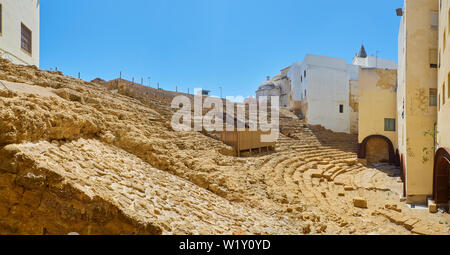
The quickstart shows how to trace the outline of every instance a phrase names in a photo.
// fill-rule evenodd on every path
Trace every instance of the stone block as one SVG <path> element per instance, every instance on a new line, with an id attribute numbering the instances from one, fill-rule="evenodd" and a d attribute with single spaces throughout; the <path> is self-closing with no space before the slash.
<path id="1" fill-rule="evenodd" d="M 366 200 L 362 198 L 354 198 L 353 201 L 355 207 L 360 208 L 367 209 L 368 207 L 367 200 Z"/>
<path id="2" fill-rule="evenodd" d="M 355 189 L 351 186 L 344 186 L 344 190 L 347 191 L 352 191 Z"/>

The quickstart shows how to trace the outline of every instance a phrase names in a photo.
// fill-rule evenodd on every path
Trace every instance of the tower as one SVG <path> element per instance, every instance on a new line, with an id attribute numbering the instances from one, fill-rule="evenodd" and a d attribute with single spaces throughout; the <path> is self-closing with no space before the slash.
<path id="1" fill-rule="evenodd" d="M 364 45 L 361 45 L 360 51 L 359 52 L 357 56 L 360 58 L 367 58 L 367 55 Z"/>

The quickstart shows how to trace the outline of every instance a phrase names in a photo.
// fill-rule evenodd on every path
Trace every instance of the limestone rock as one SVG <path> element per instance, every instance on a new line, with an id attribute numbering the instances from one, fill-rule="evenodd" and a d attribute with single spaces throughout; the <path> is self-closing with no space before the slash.
<path id="1" fill-rule="evenodd" d="M 60 88 L 62 89 L 57 89 L 53 90 L 53 92 L 62 98 L 71 101 L 75 101 L 83 104 L 85 103 L 83 95 L 76 91 L 66 88 Z"/>
<path id="2" fill-rule="evenodd" d="M 353 199 L 353 203 L 355 207 L 360 208 L 367 209 L 368 207 L 367 200 L 358 197 Z"/>

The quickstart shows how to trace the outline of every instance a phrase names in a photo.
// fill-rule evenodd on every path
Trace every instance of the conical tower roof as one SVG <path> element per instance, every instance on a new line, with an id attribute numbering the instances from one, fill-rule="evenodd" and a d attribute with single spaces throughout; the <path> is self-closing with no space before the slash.
<path id="1" fill-rule="evenodd" d="M 358 57 L 363 58 L 367 58 L 367 55 L 364 45 L 362 45 L 360 50 L 358 54 Z"/>

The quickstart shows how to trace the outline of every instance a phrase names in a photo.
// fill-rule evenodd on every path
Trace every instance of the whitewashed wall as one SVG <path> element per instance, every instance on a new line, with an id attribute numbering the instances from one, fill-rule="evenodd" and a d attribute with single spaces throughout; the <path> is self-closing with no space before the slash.
<path id="1" fill-rule="evenodd" d="M 287 75 L 289 79 L 291 82 L 293 98 L 293 101 L 300 101 L 302 100 L 302 96 L 303 86 L 301 81 L 301 77 L 303 74 L 302 70 L 304 69 L 303 64 L 300 62 L 295 62 L 291 67 L 288 72 Z"/>
<path id="2" fill-rule="evenodd" d="M 280 107 L 288 107 L 289 103 L 290 88 L 290 84 L 288 79 L 284 77 L 278 77 L 273 79 L 275 84 L 280 88 L 280 93 L 279 91 L 280 100 L 279 98 L 280 103 Z"/>
<path id="3" fill-rule="evenodd" d="M 350 85 L 349 81 L 358 79 L 359 66 L 347 65 L 344 59 L 313 55 L 306 55 L 304 62 L 297 62 L 293 64 L 288 73 L 288 77 L 291 81 L 294 101 L 301 101 L 307 105 L 307 116 L 308 124 L 315 125 L 320 125 L 336 132 L 341 132 L 350 133 L 350 109 L 349 105 Z M 340 114 L 340 105 L 344 106 L 344 112 Z M 357 121 L 356 117 L 353 121 Z"/>
<path id="4" fill-rule="evenodd" d="M 395 61 L 389 60 L 383 58 L 371 56 L 369 56 L 366 58 L 355 57 L 353 60 L 353 65 L 357 65 L 362 67 L 373 68 L 398 69 L 397 68 L 397 64 Z"/>
<path id="5" fill-rule="evenodd" d="M 2 33 L 0 36 L 0 56 L 9 60 L 16 64 L 31 65 L 39 66 L 39 7 L 39 0 L 0 0 L 0 4 L 2 5 Z M 32 31 L 32 54 L 30 55 L 21 49 L 21 22 Z"/>
<path id="6" fill-rule="evenodd" d="M 307 71 L 307 83 L 308 119 L 309 124 L 314 125 L 321 125 L 328 129 L 337 132 L 341 132 L 350 133 L 349 104 L 349 82 L 348 75 L 345 68 L 345 59 L 343 63 L 332 61 L 339 65 L 332 67 L 329 65 L 326 67 L 314 65 L 308 65 Z M 344 112 L 340 114 L 340 105 L 344 106 Z"/>

